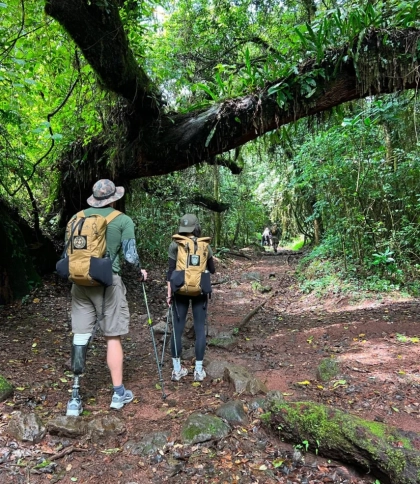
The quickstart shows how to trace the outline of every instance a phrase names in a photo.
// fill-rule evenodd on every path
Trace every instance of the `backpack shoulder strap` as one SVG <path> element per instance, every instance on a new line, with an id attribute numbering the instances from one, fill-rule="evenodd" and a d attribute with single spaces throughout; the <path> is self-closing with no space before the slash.
<path id="1" fill-rule="evenodd" d="M 172 237 L 172 238 L 175 242 L 180 243 L 185 242 L 191 240 L 189 237 L 186 237 L 178 234 L 174 234 Z"/>
<path id="2" fill-rule="evenodd" d="M 197 238 L 197 242 L 205 242 L 209 244 L 211 240 L 211 237 L 199 237 L 201 238 Z"/>
<path id="3" fill-rule="evenodd" d="M 61 257 L 64 258 L 71 241 L 73 235 L 77 229 L 77 227 L 82 225 L 84 221 L 80 220 L 76 223 L 77 224 L 71 223 L 76 221 L 77 219 L 81 219 L 85 217 L 84 211 L 81 211 L 77 213 L 68 221 L 66 230 L 66 237 L 65 246 Z M 70 233 L 67 239 L 67 234 L 70 232 Z M 67 232 L 68 229 L 69 232 Z"/>
<path id="4" fill-rule="evenodd" d="M 118 216 L 123 212 L 121 212 L 117 210 L 112 211 L 109 215 L 105 217 L 105 219 L 107 223 L 108 224 Z"/>

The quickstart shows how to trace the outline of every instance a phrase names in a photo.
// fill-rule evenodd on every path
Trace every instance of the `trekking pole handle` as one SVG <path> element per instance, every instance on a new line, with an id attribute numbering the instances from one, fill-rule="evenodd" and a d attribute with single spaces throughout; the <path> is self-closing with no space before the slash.
<path id="1" fill-rule="evenodd" d="M 140 283 L 141 281 L 142 286 L 145 303 L 146 308 L 148 317 L 148 323 L 151 327 L 152 321 L 148 305 L 147 296 L 144 284 L 144 281 L 147 280 L 147 271 L 141 268 L 140 261 L 139 264 L 139 268 L 141 276 Z"/>

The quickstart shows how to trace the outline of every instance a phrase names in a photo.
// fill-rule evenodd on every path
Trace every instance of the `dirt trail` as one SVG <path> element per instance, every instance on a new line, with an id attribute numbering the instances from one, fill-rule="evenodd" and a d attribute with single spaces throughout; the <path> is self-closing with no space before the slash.
<path id="1" fill-rule="evenodd" d="M 272 390 L 280 390 L 287 400 L 309 400 L 333 406 L 365 418 L 420 432 L 419 384 L 419 300 L 396 298 L 369 299 L 353 305 L 343 296 L 321 301 L 298 291 L 294 275 L 296 259 L 287 255 L 267 256 L 250 253 L 251 259 L 232 257 L 219 265 L 214 280 L 223 283 L 215 285 L 209 307 L 209 328 L 212 333 L 234 331 L 237 342 L 227 350 L 210 345 L 206 352 L 206 360 L 222 359 L 248 367 Z M 307 456 L 305 465 L 290 467 L 287 475 L 277 470 L 269 476 L 258 468 L 271 463 L 276 455 L 292 456 L 294 449 L 263 433 L 253 424 L 242 433 L 233 433 L 227 443 L 210 452 L 210 446 L 196 446 L 195 453 L 207 452 L 207 459 L 184 459 L 183 471 L 171 477 L 165 461 L 159 462 L 131 455 L 122 448 L 127 440 L 140 440 L 145 433 L 168 430 L 174 443 L 179 443 L 179 430 L 186 417 L 194 411 L 212 412 L 224 401 L 232 399 L 250 400 L 250 395 L 235 395 L 225 382 L 205 380 L 201 386 L 193 386 L 192 374 L 179 383 L 170 382 L 170 354 L 166 352 L 163 369 L 167 399 L 163 400 L 148 326 L 144 319 L 145 309 L 141 288 L 127 272 L 126 281 L 132 316 L 131 333 L 124 340 L 126 386 L 134 391 L 136 399 L 118 414 L 125 420 L 126 432 L 100 443 L 85 441 L 86 453 L 72 453 L 57 461 L 57 471 L 47 478 L 52 482 L 61 474 L 61 482 L 84 482 L 121 484 L 155 482 L 344 482 L 363 483 L 372 482 L 372 477 L 355 475 L 353 471 L 313 456 Z M 11 400 L 1 403 L 0 460 L 12 441 L 7 434 L 7 421 L 14 410 L 35 411 L 45 420 L 64 413 L 71 383 L 68 366 L 71 340 L 68 317 L 68 287 L 51 276 L 26 304 L 0 308 L 1 327 L 0 342 L 0 372 L 19 388 Z M 86 374 L 82 379 L 82 391 L 86 409 L 91 416 L 108 412 L 111 390 L 105 357 L 105 341 L 99 333 L 89 354 Z M 0 465 L 0 475 L 6 478 L 3 482 L 26 483 L 47 482 L 45 474 L 27 473 L 42 450 L 55 448 L 60 438 L 47 435 L 43 442 L 34 446 L 19 443 L 13 444 L 29 453 L 20 467 L 9 461 Z M 150 310 L 154 322 L 165 322 L 165 269 L 149 269 L 149 280 L 146 285 Z M 318 382 L 316 369 L 321 359 L 335 357 L 341 366 L 340 374 L 331 382 Z M 265 304 L 242 329 L 238 329 L 245 316 L 266 300 Z M 257 279 L 272 290 L 263 294 L 255 289 Z M 340 468 L 347 480 L 339 480 L 336 470 Z M 185 365 L 192 370 L 194 361 L 186 360 Z M 120 449 L 114 454 L 105 453 L 106 449 Z M 255 447 L 255 442 L 265 440 L 260 449 Z"/>
<path id="2" fill-rule="evenodd" d="M 420 432 L 419 393 L 420 383 L 419 300 L 399 297 L 385 297 L 369 299 L 350 304 L 348 297 L 338 296 L 331 299 L 318 300 L 312 296 L 304 295 L 298 291 L 294 277 L 294 266 L 287 263 L 287 256 L 263 257 L 246 265 L 236 262 L 231 265 L 241 267 L 238 277 L 242 282 L 238 287 L 222 290 L 213 303 L 214 324 L 235 327 L 239 318 L 259 304 L 264 297 L 269 299 L 266 304 L 249 323 L 236 352 L 230 352 L 228 359 L 252 367 L 254 371 L 267 385 L 269 389 L 282 390 L 290 400 L 308 399 L 322 403 L 330 404 L 368 419 L 375 419 L 404 429 Z M 335 357 L 341 365 L 341 373 L 331 385 L 325 385 L 317 380 L 316 368 L 321 360 L 328 357 Z M 272 285 L 272 291 L 265 296 L 254 294 L 249 283 L 243 281 L 245 271 L 259 273 L 263 285 Z M 232 304 L 235 308 L 221 318 L 217 315 Z"/>

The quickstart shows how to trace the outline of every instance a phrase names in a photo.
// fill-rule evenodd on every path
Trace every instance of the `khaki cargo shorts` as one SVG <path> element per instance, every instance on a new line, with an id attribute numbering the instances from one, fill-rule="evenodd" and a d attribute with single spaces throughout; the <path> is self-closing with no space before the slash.
<path id="1" fill-rule="evenodd" d="M 120 336 L 128 333 L 130 318 L 128 304 L 126 298 L 126 288 L 120 276 L 113 274 L 113 285 L 106 288 L 105 295 L 105 308 L 104 317 L 101 318 L 103 310 L 104 286 L 99 286 L 91 287 L 79 286 L 73 283 L 71 291 L 72 297 L 71 316 L 73 333 L 83 334 L 92 332 L 98 317 L 99 319 L 99 325 L 105 336 Z"/>

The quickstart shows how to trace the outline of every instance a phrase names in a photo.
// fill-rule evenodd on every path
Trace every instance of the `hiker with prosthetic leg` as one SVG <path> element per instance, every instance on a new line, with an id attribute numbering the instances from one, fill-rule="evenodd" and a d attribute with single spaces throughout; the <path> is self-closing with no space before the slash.
<path id="1" fill-rule="evenodd" d="M 71 366 L 74 376 L 72 396 L 67 405 L 66 416 L 79 416 L 83 410 L 79 383 L 80 375 L 84 373 L 88 347 L 98 324 L 104 334 L 107 346 L 107 362 L 113 386 L 113 392 L 110 407 L 117 410 L 133 400 L 133 393 L 125 388 L 123 382 L 123 350 L 121 342 L 121 336 L 128 333 L 130 316 L 126 296 L 126 288 L 119 274 L 121 269 L 118 255 L 121 249 L 126 261 L 139 268 L 140 281 L 146 281 L 148 272 L 141 269 L 135 241 L 134 223 L 130 217 L 114 209 L 115 202 L 124 196 L 124 187 L 116 187 L 112 181 L 105 179 L 95 183 L 92 196 L 86 202 L 92 207 L 78 213 L 68 223 L 66 231 L 66 245 L 63 259 L 57 263 L 57 273 L 73 283 L 71 291 L 72 296 L 71 315 L 73 338 L 71 357 Z"/>
<path id="2" fill-rule="evenodd" d="M 201 237 L 201 229 L 197 217 L 192 214 L 187 214 L 180 218 L 180 225 L 178 233 L 174 235 L 168 250 L 167 297 L 167 304 L 172 307 L 174 317 L 171 341 L 171 349 L 173 368 L 171 379 L 176 382 L 188 374 L 188 370 L 181 365 L 182 337 L 185 328 L 187 313 L 191 302 L 195 335 L 195 353 L 196 357 L 194 375 L 194 381 L 203 381 L 206 376 L 203 364 L 206 342 L 205 326 L 207 313 L 208 299 L 211 292 L 210 274 L 214 274 L 215 270 L 214 260 L 209 237 Z"/>

